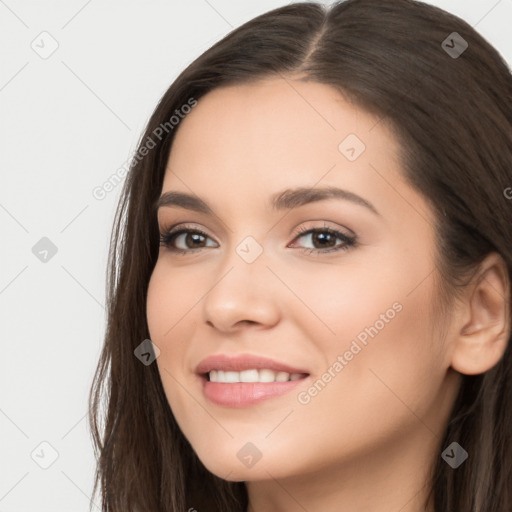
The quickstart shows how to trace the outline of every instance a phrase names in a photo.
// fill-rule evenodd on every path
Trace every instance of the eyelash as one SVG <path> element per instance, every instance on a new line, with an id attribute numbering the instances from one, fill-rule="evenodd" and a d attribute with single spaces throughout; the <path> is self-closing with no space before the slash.
<path id="1" fill-rule="evenodd" d="M 306 248 L 298 248 L 308 254 L 323 254 L 331 252 L 342 251 L 348 250 L 356 245 L 357 236 L 350 236 L 330 227 L 322 227 L 312 228 L 300 227 L 294 235 L 293 241 L 308 234 L 323 233 L 327 233 L 336 237 L 345 242 L 340 245 L 326 249 Z M 171 245 L 180 234 L 187 233 L 192 233 L 201 235 L 207 238 L 210 238 L 208 234 L 197 228 L 193 228 L 185 225 L 178 229 L 171 228 L 160 234 L 160 245 L 165 247 L 176 254 L 186 254 L 199 251 L 207 247 L 184 249 L 175 248 Z"/>

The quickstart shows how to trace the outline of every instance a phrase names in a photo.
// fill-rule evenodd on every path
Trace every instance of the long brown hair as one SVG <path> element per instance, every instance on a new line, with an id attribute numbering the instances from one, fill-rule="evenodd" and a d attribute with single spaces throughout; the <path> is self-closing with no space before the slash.
<path id="1" fill-rule="evenodd" d="M 103 512 L 175 512 L 188 510 L 230 512 L 247 510 L 247 495 L 244 482 L 226 482 L 207 471 L 178 427 L 165 396 L 156 364 L 144 365 L 134 356 L 134 349 L 149 336 L 146 314 L 146 290 L 159 253 L 159 233 L 154 203 L 159 196 L 172 141 L 179 126 L 169 121 L 173 114 L 219 86 L 252 81 L 264 77 L 288 77 L 299 73 L 309 80 L 331 85 L 361 108 L 376 115 L 392 127 L 401 145 L 404 177 L 429 200 L 435 214 L 439 254 L 439 282 L 445 293 L 454 296 L 478 263 L 493 250 L 501 255 L 512 274 L 512 76 L 502 56 L 466 22 L 436 7 L 411 0 L 350 0 L 327 7 L 316 3 L 296 3 L 265 13 L 237 28 L 191 63 L 176 79 L 159 102 L 140 141 L 139 148 L 152 146 L 142 158 L 134 159 L 123 188 L 112 233 L 107 284 L 107 323 L 104 345 L 90 392 L 90 424 L 98 461 L 93 495 L 100 486 Z M 512 511 L 512 351 L 510 339 L 505 354 L 496 366 L 482 375 L 464 376 L 440 448 L 456 440 L 471 456 L 455 471 L 439 457 L 429 485 L 436 512 L 501 512 Z"/>

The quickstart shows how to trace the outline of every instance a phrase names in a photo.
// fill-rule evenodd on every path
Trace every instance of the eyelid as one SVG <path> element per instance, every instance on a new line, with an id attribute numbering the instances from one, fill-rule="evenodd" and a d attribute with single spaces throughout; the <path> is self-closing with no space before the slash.
<path id="1" fill-rule="evenodd" d="M 350 229 L 345 226 L 336 225 L 334 226 L 328 224 L 328 221 L 323 220 L 324 224 L 321 226 L 312 225 L 314 226 L 305 227 L 302 222 L 298 227 L 291 230 L 289 236 L 293 236 L 293 239 L 300 235 L 312 230 L 317 230 L 322 228 L 326 229 L 330 229 L 334 231 L 341 231 L 347 238 L 357 238 L 357 235 Z M 197 225 L 193 223 L 183 222 L 179 222 L 168 226 L 162 222 L 162 228 L 160 228 L 160 233 L 168 233 L 171 231 L 175 232 L 184 229 L 189 229 L 192 231 L 197 231 L 204 232 L 204 235 L 214 239 L 214 237 L 205 232 L 208 231 L 203 227 L 197 227 Z M 318 222 L 318 220 L 311 220 L 310 222 Z"/>
<path id="2" fill-rule="evenodd" d="M 327 221 L 323 220 L 323 225 L 319 226 L 318 225 L 304 226 L 303 223 L 293 230 L 290 235 L 296 237 L 299 235 L 309 232 L 313 230 L 318 230 L 322 229 L 334 231 L 341 233 L 348 238 L 354 239 L 358 238 L 355 232 L 348 228 L 337 224 L 333 226 L 334 223 L 330 223 Z M 309 222 L 318 222 L 318 220 L 307 221 Z"/>
<path id="3" fill-rule="evenodd" d="M 215 239 L 212 235 L 206 233 L 207 229 L 199 225 L 199 227 L 196 223 L 184 222 L 180 222 L 173 224 L 167 225 L 164 221 L 159 228 L 160 232 L 163 233 L 175 232 L 184 229 L 194 231 L 200 231 L 205 233 L 209 238 Z"/>
<path id="4" fill-rule="evenodd" d="M 167 231 L 176 228 L 180 229 L 184 226 L 205 231 L 210 231 L 214 230 L 221 236 L 227 236 L 229 232 L 233 232 L 229 225 L 225 223 L 222 219 L 216 216 L 212 217 L 200 212 L 194 213 L 192 217 L 198 220 L 191 220 L 175 221 L 175 219 L 184 218 L 181 211 L 176 215 L 172 208 L 161 208 L 157 215 L 157 224 L 161 231 Z M 204 227 L 206 225 L 210 225 L 211 229 Z"/>

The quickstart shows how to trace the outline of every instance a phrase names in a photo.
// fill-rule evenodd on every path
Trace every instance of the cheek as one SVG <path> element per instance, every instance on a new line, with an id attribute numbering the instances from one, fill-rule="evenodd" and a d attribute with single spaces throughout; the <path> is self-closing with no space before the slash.
<path id="1" fill-rule="evenodd" d="M 290 283 L 294 296 L 284 290 L 275 300 L 279 300 L 279 306 L 283 317 L 289 317 L 299 324 L 306 340 L 317 345 L 327 355 L 332 354 L 333 350 L 344 350 L 349 348 L 351 340 L 358 338 L 363 345 L 371 336 L 368 330 L 372 332 L 387 330 L 390 323 L 396 323 L 402 309 L 405 295 L 411 288 L 408 276 L 404 276 L 396 267 L 385 267 L 381 262 L 377 265 L 361 265 L 356 255 L 348 257 L 342 264 L 317 266 L 313 272 L 309 269 L 281 269 L 279 275 L 285 283 Z M 375 260 L 383 262 L 382 258 L 376 255 Z"/>
<path id="2" fill-rule="evenodd" d="M 181 381 L 181 375 L 185 370 L 184 362 L 188 345 L 187 340 L 192 336 L 190 320 L 196 312 L 197 303 L 202 294 L 198 287 L 197 282 L 183 277 L 182 273 L 169 271 L 157 263 L 148 285 L 146 316 L 151 341 L 160 349 L 160 354 L 156 361 L 166 395 L 171 405 L 179 395 L 179 386 L 175 378 Z"/>
<path id="3" fill-rule="evenodd" d="M 366 436 L 377 438 L 385 432 L 397 431 L 414 423 L 416 417 L 427 413 L 434 402 L 446 370 L 442 365 L 443 349 L 440 340 L 434 339 L 432 326 L 436 320 L 431 316 L 430 303 L 430 282 L 426 282 L 413 293 L 406 294 L 407 287 L 401 290 L 397 279 L 394 287 L 385 286 L 369 295 L 372 301 L 338 299 L 338 320 L 332 324 L 337 336 L 317 338 L 322 344 L 320 348 L 326 357 L 326 365 L 320 372 L 317 390 L 309 389 L 303 398 L 310 401 L 306 409 L 329 412 L 332 422 L 343 427 L 348 436 L 360 437 L 362 425 Z"/>
<path id="4" fill-rule="evenodd" d="M 200 282 L 192 276 L 188 276 L 187 272 L 171 272 L 158 260 L 148 286 L 146 315 L 151 338 L 158 345 L 158 340 L 171 339 L 177 330 L 184 325 L 184 321 L 193 311 L 194 307 L 204 293 Z M 166 347 L 158 347 L 161 349 Z"/>
<path id="5" fill-rule="evenodd" d="M 298 301 L 294 302 L 294 316 L 306 338 L 314 342 L 321 364 L 314 369 L 321 380 L 316 389 L 306 390 L 305 401 L 310 398 L 321 409 L 343 402 L 345 409 L 354 407 L 349 417 L 361 419 L 361 415 L 374 417 L 372 411 L 379 411 L 386 416 L 395 406 L 397 415 L 404 407 L 402 400 L 412 407 L 425 408 L 436 393 L 444 375 L 442 342 L 434 337 L 433 328 L 437 319 L 432 317 L 433 281 L 427 261 L 423 258 L 400 264 L 400 254 L 392 257 L 393 265 L 385 265 L 386 258 L 375 258 L 378 262 L 367 265 L 364 271 L 347 260 L 347 264 L 336 269 L 331 266 L 316 270 L 314 276 L 306 274 L 297 284 L 296 293 L 310 307 L 308 312 Z M 366 410 L 356 411 L 363 404 Z"/>
<path id="6" fill-rule="evenodd" d="M 204 292 L 200 290 L 197 281 L 186 277 L 186 272 L 171 272 L 159 261 L 155 267 L 148 286 L 146 313 L 150 338 L 160 350 L 160 354 L 156 362 L 166 397 L 177 421 L 184 415 L 179 412 L 188 409 L 191 404 L 188 395 L 184 394 L 178 382 L 183 382 L 182 376 L 185 370 L 184 362 L 187 348 L 186 340 L 191 336 L 191 325 L 190 320 L 195 311 L 194 307 Z"/>

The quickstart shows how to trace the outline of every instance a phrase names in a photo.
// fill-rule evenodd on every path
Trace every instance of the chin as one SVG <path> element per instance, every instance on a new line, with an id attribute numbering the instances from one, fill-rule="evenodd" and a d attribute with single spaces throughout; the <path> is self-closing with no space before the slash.
<path id="1" fill-rule="evenodd" d="M 227 463 L 225 458 L 214 460 L 210 457 L 206 459 L 200 459 L 202 463 L 209 472 L 218 477 L 224 480 L 232 482 L 241 482 L 254 479 L 263 479 L 265 474 L 268 479 L 268 474 L 264 472 L 262 476 L 261 469 L 255 474 L 256 467 L 251 468 L 243 467 L 243 465 L 234 461 L 231 464 Z"/>
<path id="2" fill-rule="evenodd" d="M 263 456 L 252 465 L 248 466 L 243 463 L 237 456 L 237 449 L 230 450 L 225 453 L 221 453 L 214 455 L 210 452 L 204 456 L 198 455 L 201 462 L 209 472 L 222 479 L 228 481 L 236 482 L 241 481 L 248 481 L 267 480 L 272 477 L 283 478 L 291 475 L 297 469 L 289 458 L 286 465 L 283 465 L 282 458 L 275 455 L 268 457 Z M 243 453 L 241 457 L 243 461 Z"/>

